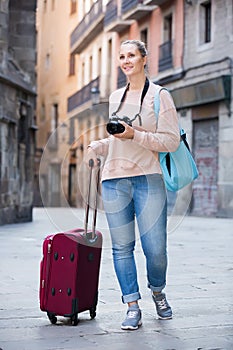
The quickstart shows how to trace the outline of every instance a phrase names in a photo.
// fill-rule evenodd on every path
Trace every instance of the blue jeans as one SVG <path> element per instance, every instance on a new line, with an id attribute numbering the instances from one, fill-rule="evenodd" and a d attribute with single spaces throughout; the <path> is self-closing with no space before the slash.
<path id="1" fill-rule="evenodd" d="M 148 287 L 153 291 L 159 292 L 166 286 L 167 254 L 167 200 L 165 187 L 163 179 L 160 174 L 146 175 L 131 177 L 106 180 L 102 182 L 102 198 L 111 236 L 114 267 L 122 292 L 122 299 L 123 303 L 127 303 L 141 299 L 137 278 L 137 274 L 134 256 L 135 240 L 135 218 L 136 216 L 140 236 L 141 244 L 146 260 Z"/>

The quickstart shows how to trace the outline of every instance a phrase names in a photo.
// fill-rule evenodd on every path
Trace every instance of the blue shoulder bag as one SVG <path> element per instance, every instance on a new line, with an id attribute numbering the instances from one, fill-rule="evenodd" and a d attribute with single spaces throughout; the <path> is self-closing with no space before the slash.
<path id="1" fill-rule="evenodd" d="M 186 134 L 182 128 L 180 128 L 180 144 L 175 152 L 159 152 L 159 158 L 160 164 L 164 179 L 167 190 L 175 192 L 181 189 L 189 184 L 198 177 L 198 172 L 197 167 L 190 151 L 188 143 L 186 139 Z M 159 112 L 160 108 L 160 91 L 165 88 L 161 88 L 155 95 L 154 100 L 154 109 L 156 117 L 158 123 Z"/>

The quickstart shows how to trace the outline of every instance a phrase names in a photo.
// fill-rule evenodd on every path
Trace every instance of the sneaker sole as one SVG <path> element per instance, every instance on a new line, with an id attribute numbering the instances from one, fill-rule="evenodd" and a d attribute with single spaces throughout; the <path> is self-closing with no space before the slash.
<path id="1" fill-rule="evenodd" d="M 136 330 L 142 325 L 142 321 L 139 321 L 138 326 L 133 327 L 135 326 L 121 326 L 121 329 L 124 330 Z"/>
<path id="2" fill-rule="evenodd" d="M 158 315 L 158 318 L 161 320 L 168 320 L 172 319 L 172 316 L 164 317 Z"/>

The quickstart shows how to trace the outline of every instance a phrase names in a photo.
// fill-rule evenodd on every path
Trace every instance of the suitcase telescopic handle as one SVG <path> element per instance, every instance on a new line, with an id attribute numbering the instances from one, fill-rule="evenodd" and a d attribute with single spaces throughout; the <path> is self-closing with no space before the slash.
<path id="1" fill-rule="evenodd" d="M 94 200 L 94 209 L 92 226 L 91 239 L 93 240 L 95 237 L 96 226 L 97 212 L 97 204 L 98 194 L 100 179 L 100 167 L 101 163 L 100 159 L 97 159 L 97 164 L 98 170 L 97 168 L 96 183 L 96 194 Z M 92 182 L 92 176 L 94 164 L 94 160 L 92 159 L 89 160 L 89 165 L 90 169 L 88 187 L 87 200 L 85 216 L 85 226 L 84 233 L 87 237 L 88 226 L 88 222 L 90 205 L 91 186 Z"/>

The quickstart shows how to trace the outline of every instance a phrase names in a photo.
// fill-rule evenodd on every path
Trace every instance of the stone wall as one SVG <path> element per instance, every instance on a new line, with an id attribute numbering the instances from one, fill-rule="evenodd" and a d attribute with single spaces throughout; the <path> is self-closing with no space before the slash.
<path id="1" fill-rule="evenodd" d="M 33 192 L 34 170 L 35 138 L 36 123 L 35 118 L 35 112 L 36 80 L 35 75 L 36 53 L 35 49 L 36 43 L 35 17 L 36 1 L 32 0 L 24 0 L 20 1 L 12 0 L 0 0 L 0 20 L 1 24 L 0 31 L 0 136 L 0 224 L 12 223 L 28 221 L 32 221 Z"/>

